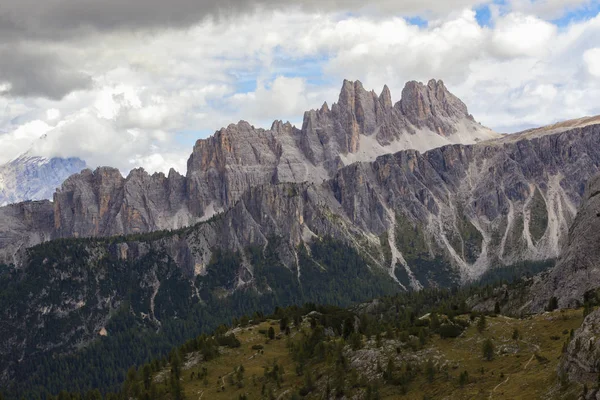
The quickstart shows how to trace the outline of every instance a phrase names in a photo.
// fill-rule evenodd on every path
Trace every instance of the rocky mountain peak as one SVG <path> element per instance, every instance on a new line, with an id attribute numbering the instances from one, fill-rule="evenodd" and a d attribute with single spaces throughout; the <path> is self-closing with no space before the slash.
<path id="1" fill-rule="evenodd" d="M 431 89 L 435 91 L 436 90 L 439 88 L 443 90 L 447 90 L 445 87 L 444 83 L 442 80 L 430 79 L 428 82 L 427 86 Z"/>
<path id="2" fill-rule="evenodd" d="M 285 122 L 285 123 L 281 120 L 275 120 L 272 124 L 270 130 L 276 133 L 282 133 L 291 131 L 293 129 L 293 125 L 288 121 Z"/>
<path id="3" fill-rule="evenodd" d="M 379 97 L 379 102 L 383 105 L 385 109 L 389 109 L 392 108 L 393 104 L 392 102 L 391 93 L 387 85 L 384 85 L 383 89 Z"/>
<path id="4" fill-rule="evenodd" d="M 360 81 L 354 81 L 344 80 L 339 96 L 337 105 L 342 108 L 346 110 L 350 110 L 354 111 L 358 107 L 363 106 L 365 101 L 373 100 L 372 92 L 366 91 Z"/>
<path id="5" fill-rule="evenodd" d="M 175 178 L 176 177 L 183 177 L 178 171 L 173 168 L 170 168 L 168 174 L 168 178 L 171 179 Z"/>
<path id="6" fill-rule="evenodd" d="M 0 165 L 0 205 L 29 200 L 40 200 L 52 198 L 55 189 L 69 176 L 80 171 L 86 167 L 85 162 L 77 158 L 61 158 L 57 157 L 51 158 L 36 156 L 28 152 L 3 165 Z"/>
<path id="7" fill-rule="evenodd" d="M 426 86 L 420 82 L 411 81 L 406 84 L 402 92 L 402 96 L 399 106 L 404 116 L 416 127 L 420 129 L 427 128 L 443 136 L 449 136 L 457 131 L 456 122 L 462 119 L 472 119 L 468 112 L 467 106 L 457 97 L 450 93 L 441 80 L 438 81 L 431 79 Z"/>

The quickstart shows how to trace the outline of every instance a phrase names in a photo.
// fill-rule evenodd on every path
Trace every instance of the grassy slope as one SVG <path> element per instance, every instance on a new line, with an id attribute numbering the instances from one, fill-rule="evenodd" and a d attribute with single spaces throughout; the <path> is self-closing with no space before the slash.
<path id="1" fill-rule="evenodd" d="M 380 382 L 380 398 L 433 399 L 443 398 L 452 399 L 523 399 L 576 398 L 580 388 L 561 389 L 556 373 L 562 347 L 570 330 L 579 327 L 582 321 L 582 310 L 567 310 L 533 316 L 527 319 L 514 319 L 502 316 L 487 318 L 487 328 L 483 333 L 479 333 L 474 323 L 457 339 L 441 339 L 436 335 L 429 340 L 424 349 L 419 350 L 417 355 L 424 354 L 450 366 L 445 372 L 438 370 L 432 382 L 427 381 L 424 371 L 410 384 L 408 393 L 403 395 L 399 387 Z M 276 360 L 285 370 L 284 381 L 279 389 L 275 389 L 275 398 L 287 399 L 303 385 L 304 378 L 295 375 L 295 364 L 289 355 L 286 342 L 301 335 L 294 328 L 290 339 L 284 336 L 279 340 L 266 341 L 265 335 L 258 333 L 272 326 L 279 333 L 278 321 L 267 321 L 257 326 L 236 329 L 236 335 L 243 345 L 238 349 L 222 349 L 222 355 L 216 359 L 206 363 L 189 362 L 183 373 L 183 383 L 187 399 L 237 399 L 240 394 L 246 394 L 248 399 L 260 399 L 264 367 L 269 366 Z M 228 376 L 240 364 L 245 368 L 243 389 L 228 383 Z M 485 361 L 482 356 L 482 343 L 485 338 L 492 338 L 496 349 L 494 361 Z M 308 366 L 315 376 L 327 374 L 331 367 L 324 362 Z M 191 372 L 200 370 L 203 366 L 208 368 L 207 386 L 202 380 L 190 379 Z M 469 375 L 469 383 L 463 386 L 459 385 L 459 374 L 466 370 Z M 263 344 L 264 355 L 250 348 L 256 344 Z M 511 338 L 516 327 L 522 337 L 516 341 Z M 323 388 L 325 384 L 323 378 L 316 382 L 317 387 Z M 306 398 L 321 398 L 313 393 Z M 375 341 L 370 341 L 366 347 L 372 346 Z M 221 391 L 224 382 L 226 390 Z"/>
<path id="2" fill-rule="evenodd" d="M 557 367 L 564 341 L 568 338 L 570 330 L 580 327 L 583 318 L 580 310 L 569 310 L 543 315 L 537 315 L 528 319 L 514 319 L 502 316 L 487 319 L 487 328 L 481 335 L 474 324 L 458 339 L 434 339 L 431 344 L 447 359 L 457 363 L 457 368 L 449 373 L 453 376 L 449 381 L 439 375 L 431 385 L 422 378 L 415 389 L 407 398 L 422 399 L 424 394 L 431 398 L 475 399 L 483 398 L 506 399 L 540 399 L 569 397 L 569 393 L 558 391 Z M 482 356 L 482 344 L 486 337 L 493 340 L 496 350 L 494 361 L 485 361 Z M 469 373 L 469 383 L 461 388 L 458 384 L 458 375 L 465 370 Z M 519 330 L 521 337 L 517 342 L 511 338 L 515 328 Z M 536 354 L 541 356 L 539 361 Z M 483 375 L 480 368 L 484 368 Z"/>

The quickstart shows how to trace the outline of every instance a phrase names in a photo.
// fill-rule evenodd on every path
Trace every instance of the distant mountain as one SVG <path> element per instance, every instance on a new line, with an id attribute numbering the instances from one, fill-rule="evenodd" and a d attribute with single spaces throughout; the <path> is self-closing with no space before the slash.
<path id="1" fill-rule="evenodd" d="M 36 156 L 26 153 L 7 163 L 0 166 L 0 205 L 3 205 L 30 200 L 37 200 L 52 199 L 54 192 L 62 183 L 69 176 L 80 171 L 86 167 L 85 162 L 78 158 L 48 158 Z"/>

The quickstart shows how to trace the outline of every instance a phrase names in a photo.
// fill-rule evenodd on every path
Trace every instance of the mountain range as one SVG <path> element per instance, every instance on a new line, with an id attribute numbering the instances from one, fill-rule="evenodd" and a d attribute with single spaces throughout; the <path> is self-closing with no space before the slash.
<path id="1" fill-rule="evenodd" d="M 415 82 L 408 82 L 399 101 L 393 106 L 389 90 L 385 87 L 380 95 L 365 90 L 360 82 L 344 81 L 338 103 L 305 113 L 302 129 L 297 129 L 288 123 L 274 122 L 270 130 L 257 129 L 243 121 L 219 130 L 211 138 L 198 140 L 188 162 L 188 171 L 185 177 L 173 170 L 166 176 L 160 173 L 151 175 L 140 169 L 134 170 L 124 179 L 116 168 L 100 168 L 95 171 L 85 170 L 68 178 L 55 193 L 53 203 L 39 204 L 45 211 L 54 208 L 54 225 L 40 227 L 41 232 L 52 231 L 52 237 L 74 237 L 105 236 L 181 228 L 206 219 L 232 206 L 247 189 L 258 185 L 285 182 L 321 182 L 332 177 L 339 169 L 354 162 L 372 160 L 377 156 L 408 148 L 425 150 L 449 143 L 472 143 L 500 136 L 474 121 L 464 104 L 447 90 L 442 82 L 432 80 L 426 85 Z M 11 261 L 12 254 L 2 251 L 5 261 Z M 13 230 L 10 225 L 0 229 Z"/>
<path id="2" fill-rule="evenodd" d="M 587 225 L 596 200 L 595 177 L 600 167 L 600 119 L 584 118 L 510 135 L 500 135 L 474 121 L 463 102 L 449 92 L 443 82 L 433 80 L 426 84 L 408 82 L 395 105 L 386 86 L 380 95 L 365 90 L 360 82 L 344 81 L 338 103 L 306 112 L 301 129 L 278 120 L 266 131 L 241 120 L 195 143 L 185 176 L 175 171 L 151 174 L 136 168 L 125 177 L 115 168 L 86 169 L 67 178 L 49 200 L 20 202 L 0 208 L 0 265 L 0 281 L 4 287 L 0 297 L 1 380 L 25 382 L 35 363 L 46 366 L 52 354 L 66 354 L 86 347 L 100 336 L 120 337 L 116 324 L 124 313 L 149 330 L 169 332 L 171 324 L 195 325 L 195 329 L 206 329 L 217 315 L 233 315 L 250 310 L 310 301 L 347 304 L 402 290 L 454 286 L 477 279 L 494 268 L 525 262 L 559 259 L 556 269 L 533 284 L 532 293 L 543 293 L 529 306 L 538 309 L 554 295 L 563 306 L 582 296 L 582 289 L 570 290 L 561 283 L 581 265 L 578 255 L 584 242 L 572 239 L 575 233 L 595 243 Z M 182 340 L 173 333 L 170 341 Z"/>

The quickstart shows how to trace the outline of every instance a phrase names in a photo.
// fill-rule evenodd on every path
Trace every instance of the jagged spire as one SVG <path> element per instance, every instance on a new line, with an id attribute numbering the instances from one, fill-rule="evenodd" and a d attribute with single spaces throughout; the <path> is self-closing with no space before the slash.
<path id="1" fill-rule="evenodd" d="M 379 97 L 379 100 L 382 105 L 386 108 L 391 108 L 392 104 L 391 93 L 387 85 L 384 85 L 383 89 Z"/>

